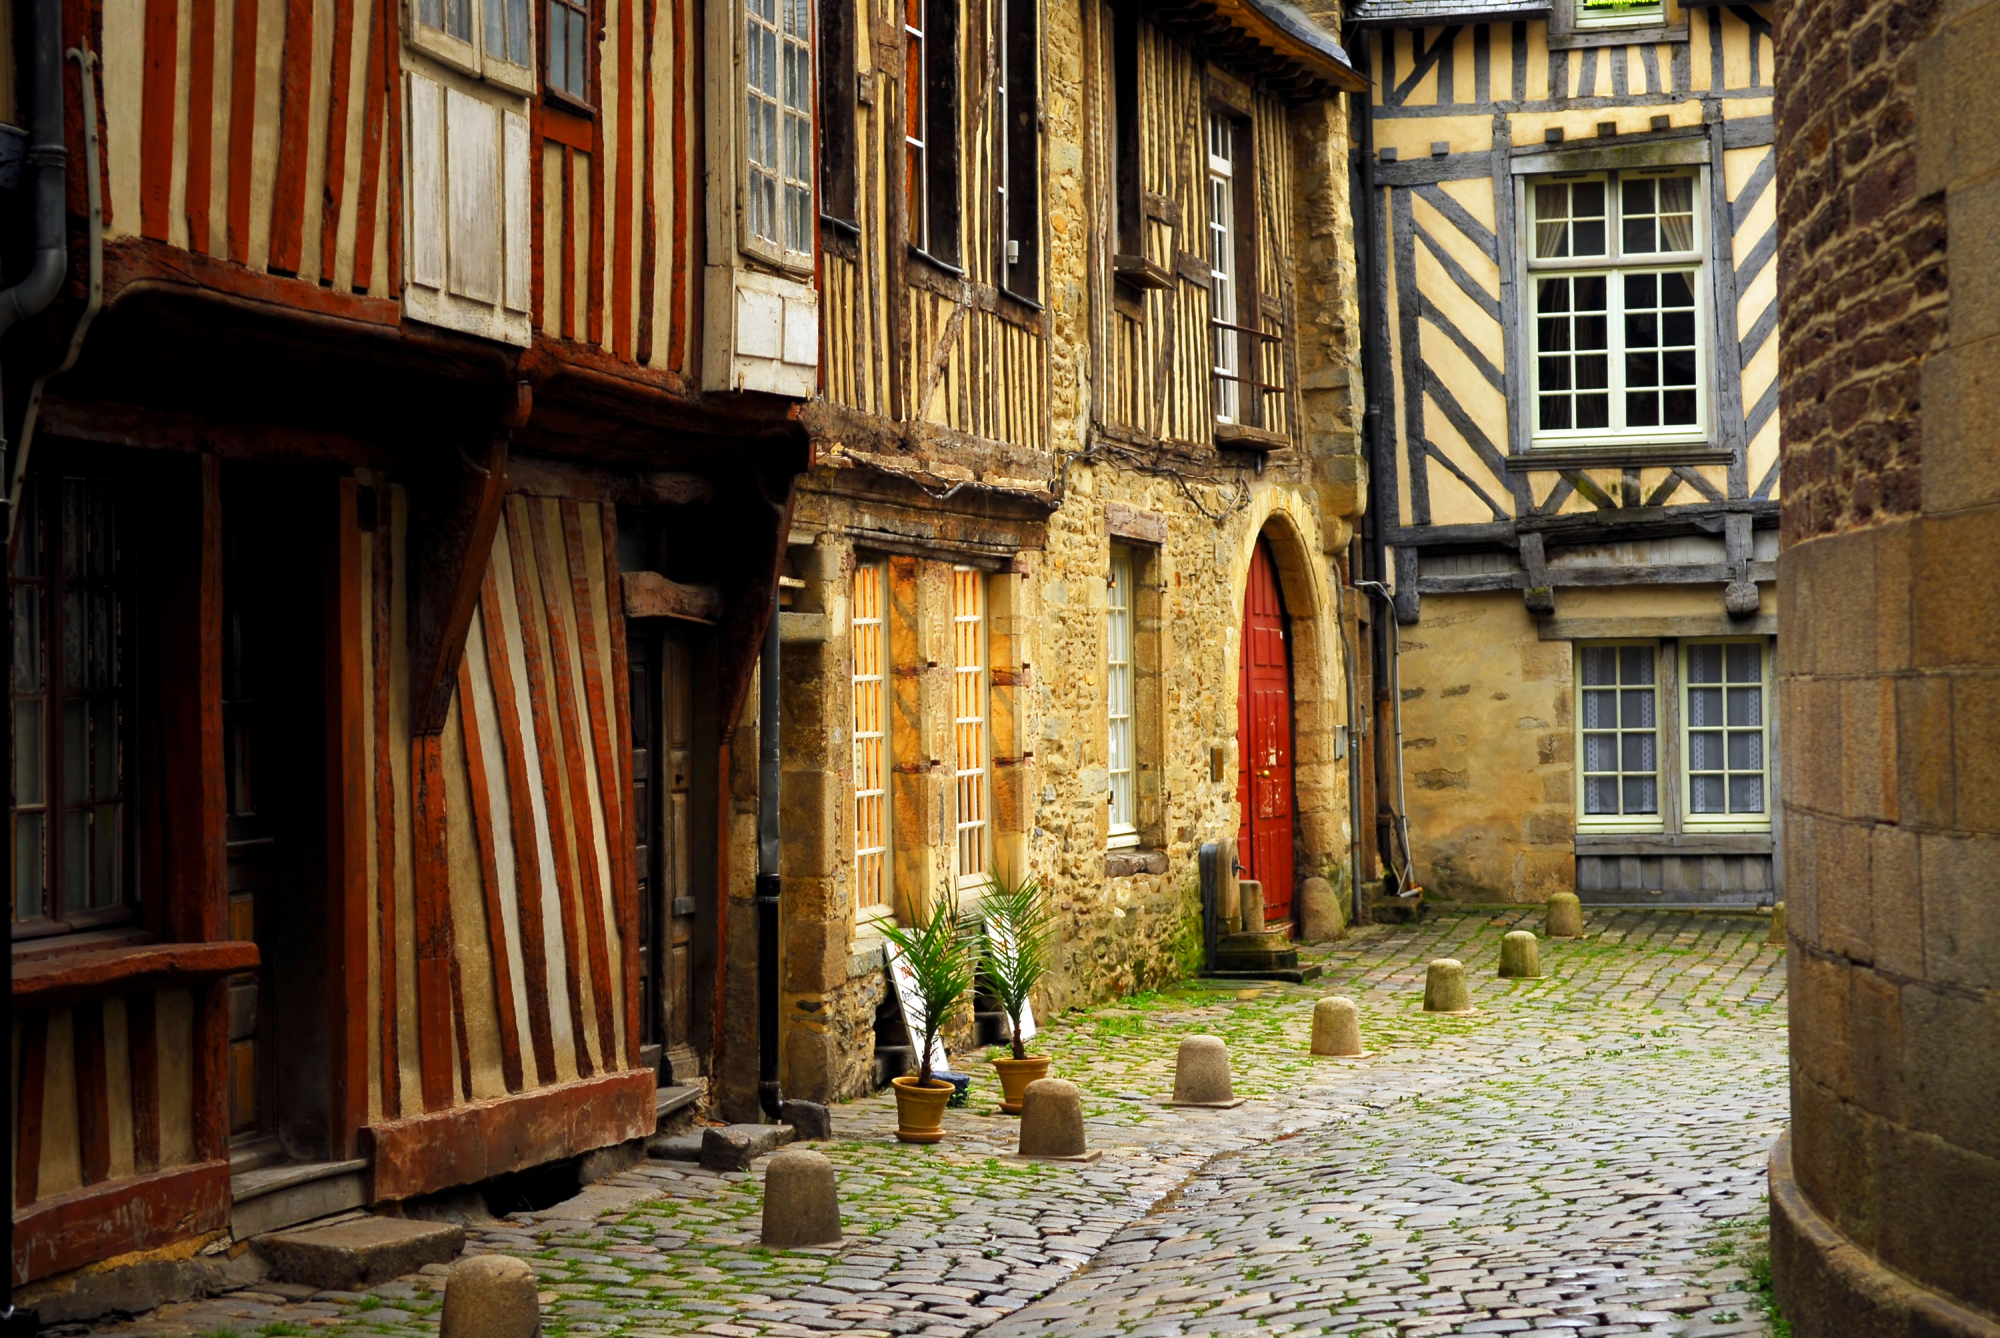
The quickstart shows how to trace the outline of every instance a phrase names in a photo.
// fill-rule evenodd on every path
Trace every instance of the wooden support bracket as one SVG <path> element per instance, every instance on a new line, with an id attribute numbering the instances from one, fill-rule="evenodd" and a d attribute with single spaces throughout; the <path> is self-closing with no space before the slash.
<path id="1" fill-rule="evenodd" d="M 724 606 L 721 592 L 712 586 L 675 582 L 656 572 L 630 571 L 622 574 L 623 607 L 626 617 L 664 617 L 712 624 L 721 621 Z"/>
<path id="2" fill-rule="evenodd" d="M 483 460 L 465 456 L 459 468 L 416 490 L 419 530 L 410 654 L 412 729 L 416 735 L 434 735 L 443 731 L 464 645 L 502 513 L 507 484 L 507 459 L 511 425 L 504 425 L 489 438 Z"/>

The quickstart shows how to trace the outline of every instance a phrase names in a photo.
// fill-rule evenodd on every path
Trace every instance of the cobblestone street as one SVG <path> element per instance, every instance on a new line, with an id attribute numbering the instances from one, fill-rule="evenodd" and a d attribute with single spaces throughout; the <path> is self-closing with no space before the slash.
<path id="1" fill-rule="evenodd" d="M 1390 1335 L 1547 1331 L 1700 1335 L 1771 1332 L 1737 1253 L 1764 1215 L 1764 1162 L 1787 1111 L 1782 953 L 1763 946 L 1765 921 L 1662 913 L 1592 914 L 1585 941 L 1541 943 L 1545 979 L 1502 982 L 1493 976 L 1502 933 L 1539 924 L 1539 909 L 1501 916 L 1446 913 L 1414 926 L 1374 926 L 1321 953 L 1327 976 L 1307 987 L 1198 983 L 1055 1021 L 1039 1044 L 1083 1091 L 1095 1164 L 1026 1164 L 1005 1160 L 1016 1132 L 981 1056 L 965 1057 L 976 1079 L 969 1108 L 947 1112 L 948 1141 L 930 1149 L 893 1142 L 894 1105 L 885 1094 L 834 1109 L 846 1242 L 827 1250 L 768 1252 L 756 1244 L 761 1178 L 656 1161 L 598 1183 L 564 1204 L 472 1228 L 467 1251 L 509 1251 L 533 1258 L 541 1275 L 547 1334 L 715 1334 L 1153 1335 L 1243 1332 Z M 444 1268 L 358 1293 L 308 1293 L 271 1284 L 91 1331 L 123 1335 L 434 1333 Z M 1242 1107 L 1218 1111 L 1163 1108 L 1179 1039 L 1203 1032 L 1229 1041 Z M 1369 1057 L 1316 1060 L 1305 1054 L 1312 1000 L 1336 993 L 1358 1001 Z M 1420 1012 L 1425 962 L 1444 955 L 1466 961 L 1476 1014 L 1432 1018 Z"/>

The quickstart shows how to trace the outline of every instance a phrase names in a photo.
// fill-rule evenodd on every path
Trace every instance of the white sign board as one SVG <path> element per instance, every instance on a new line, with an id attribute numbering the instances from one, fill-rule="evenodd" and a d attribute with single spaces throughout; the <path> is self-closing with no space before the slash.
<path id="1" fill-rule="evenodd" d="M 893 941 L 885 939 L 883 946 L 891 980 L 895 989 L 913 1053 L 921 1046 L 919 1031 L 924 1007 L 923 995 L 913 971 Z M 932 1039 L 930 1065 L 934 1072 L 950 1069 L 949 1058 L 941 1036 Z"/>

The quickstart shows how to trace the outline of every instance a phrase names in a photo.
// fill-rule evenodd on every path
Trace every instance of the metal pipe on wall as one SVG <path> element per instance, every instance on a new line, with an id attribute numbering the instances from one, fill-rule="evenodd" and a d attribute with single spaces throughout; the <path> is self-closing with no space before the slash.
<path id="1" fill-rule="evenodd" d="M 757 919 L 759 1103 L 767 1118 L 778 1120 L 782 1101 L 778 1067 L 780 910 L 781 893 L 779 807 L 781 776 L 780 721 L 780 647 L 781 621 L 778 603 L 778 587 L 774 584 L 772 604 L 759 667 L 759 735 L 758 864 L 755 885 Z"/>

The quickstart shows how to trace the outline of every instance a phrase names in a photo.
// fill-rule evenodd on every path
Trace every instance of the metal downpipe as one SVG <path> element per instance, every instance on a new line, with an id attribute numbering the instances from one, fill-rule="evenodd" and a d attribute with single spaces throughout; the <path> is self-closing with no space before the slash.
<path id="1" fill-rule="evenodd" d="M 757 915 L 759 1103 L 766 1117 L 778 1121 L 782 1099 L 778 1070 L 780 857 L 779 807 L 781 776 L 780 720 L 780 616 L 776 585 L 759 667 L 759 726 L 758 857 L 755 898 Z"/>

